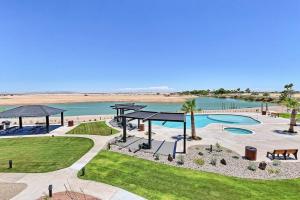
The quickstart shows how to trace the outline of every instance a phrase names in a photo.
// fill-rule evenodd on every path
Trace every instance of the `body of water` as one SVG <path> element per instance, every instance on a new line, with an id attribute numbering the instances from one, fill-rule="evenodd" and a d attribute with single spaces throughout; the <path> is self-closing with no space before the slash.
<path id="1" fill-rule="evenodd" d="M 115 114 L 116 112 L 110 108 L 110 106 L 121 102 L 86 102 L 84 103 L 77 103 L 55 104 L 47 104 L 50 106 L 67 110 L 65 113 L 66 116 L 93 115 L 98 115 Z M 211 110 L 226 109 L 247 108 L 260 107 L 262 102 L 253 102 L 241 100 L 233 99 L 214 98 L 208 97 L 201 97 L 197 99 L 197 106 L 203 110 Z M 136 103 L 139 104 L 148 105 L 144 110 L 158 111 L 165 112 L 176 112 L 180 111 L 182 104 L 180 103 Z M 0 112 L 10 108 L 13 108 L 13 106 L 0 106 Z"/>

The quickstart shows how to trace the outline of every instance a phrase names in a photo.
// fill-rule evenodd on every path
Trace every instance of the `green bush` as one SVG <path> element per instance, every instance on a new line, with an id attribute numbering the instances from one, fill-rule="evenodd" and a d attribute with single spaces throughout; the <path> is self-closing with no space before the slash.
<path id="1" fill-rule="evenodd" d="M 202 159 L 196 159 L 195 158 L 194 163 L 201 166 L 205 164 L 205 161 Z"/>

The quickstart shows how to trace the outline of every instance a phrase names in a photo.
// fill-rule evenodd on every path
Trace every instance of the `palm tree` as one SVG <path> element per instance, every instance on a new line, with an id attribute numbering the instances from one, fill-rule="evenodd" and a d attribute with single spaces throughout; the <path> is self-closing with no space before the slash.
<path id="1" fill-rule="evenodd" d="M 187 114 L 188 113 L 192 114 L 191 115 L 191 131 L 192 139 L 197 139 L 195 125 L 195 120 L 194 113 L 196 110 L 196 100 L 194 99 L 190 100 L 187 100 L 182 106 L 181 110 Z"/>
<path id="2" fill-rule="evenodd" d="M 294 132 L 294 126 L 296 126 L 297 111 L 298 111 L 300 104 L 297 99 L 291 98 L 286 98 L 283 102 L 288 108 L 292 109 L 290 121 L 290 127 L 288 131 L 290 132 Z"/>

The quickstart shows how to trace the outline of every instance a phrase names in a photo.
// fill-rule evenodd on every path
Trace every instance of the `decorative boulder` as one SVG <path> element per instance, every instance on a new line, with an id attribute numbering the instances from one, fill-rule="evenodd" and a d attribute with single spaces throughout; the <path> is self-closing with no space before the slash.
<path id="1" fill-rule="evenodd" d="M 132 152 L 131 148 L 129 148 L 128 151 L 131 152 Z"/>
<path id="2" fill-rule="evenodd" d="M 259 164 L 259 169 L 264 170 L 266 169 L 267 163 L 266 162 L 262 162 L 260 163 Z"/>
<path id="3" fill-rule="evenodd" d="M 173 161 L 173 158 L 170 153 L 168 156 L 168 161 L 171 162 Z"/>
<path id="4" fill-rule="evenodd" d="M 225 159 L 221 159 L 220 162 L 221 164 L 226 165 L 227 165 L 227 163 Z"/>

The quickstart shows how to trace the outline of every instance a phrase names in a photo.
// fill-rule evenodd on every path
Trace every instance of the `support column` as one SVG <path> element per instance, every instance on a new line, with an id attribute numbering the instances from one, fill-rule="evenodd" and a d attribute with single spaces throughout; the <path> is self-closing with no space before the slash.
<path id="1" fill-rule="evenodd" d="M 148 120 L 148 143 L 149 149 L 153 148 L 150 146 L 152 146 L 151 142 L 152 138 L 151 139 L 152 135 L 152 129 L 151 120 Z"/>
<path id="2" fill-rule="evenodd" d="M 140 126 L 140 119 L 138 119 L 138 129 Z"/>
<path id="3" fill-rule="evenodd" d="M 186 122 L 184 122 L 184 132 L 183 145 L 183 153 L 186 153 Z"/>
<path id="4" fill-rule="evenodd" d="M 46 125 L 47 133 L 49 133 L 49 127 L 50 125 L 49 120 L 49 116 L 46 116 Z"/>
<path id="5" fill-rule="evenodd" d="M 19 117 L 19 128 L 23 128 L 22 117 Z"/>
<path id="6" fill-rule="evenodd" d="M 123 142 L 126 142 L 127 126 L 126 121 L 126 117 L 122 117 L 122 121 L 123 131 Z"/>
<path id="7" fill-rule="evenodd" d="M 65 113 L 61 112 L 61 126 L 64 126 L 64 114 Z"/>
<path id="8" fill-rule="evenodd" d="M 117 122 L 121 121 L 119 119 L 119 109 L 115 109 L 117 110 Z"/>

